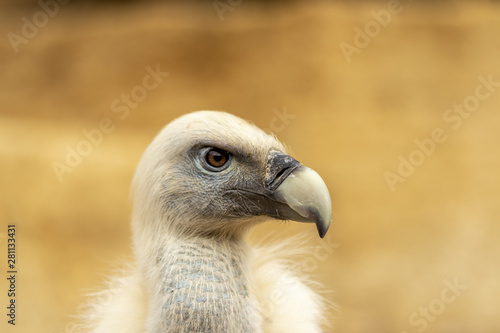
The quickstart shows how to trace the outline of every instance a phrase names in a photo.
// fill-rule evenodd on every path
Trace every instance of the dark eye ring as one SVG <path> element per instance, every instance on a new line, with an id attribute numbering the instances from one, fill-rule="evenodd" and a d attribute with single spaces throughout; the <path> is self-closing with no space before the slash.
<path id="1" fill-rule="evenodd" d="M 204 155 L 204 159 L 207 169 L 211 171 L 221 171 L 228 167 L 231 157 L 230 153 L 224 150 L 217 148 L 206 148 Z"/>

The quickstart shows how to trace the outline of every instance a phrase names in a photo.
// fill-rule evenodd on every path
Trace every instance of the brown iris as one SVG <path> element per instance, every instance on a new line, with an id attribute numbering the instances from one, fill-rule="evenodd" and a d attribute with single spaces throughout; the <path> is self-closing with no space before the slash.
<path id="1" fill-rule="evenodd" d="M 205 158 L 206 162 L 211 166 L 215 168 L 220 168 L 224 166 L 227 162 L 229 158 L 229 153 L 221 149 L 213 148 L 206 153 Z"/>

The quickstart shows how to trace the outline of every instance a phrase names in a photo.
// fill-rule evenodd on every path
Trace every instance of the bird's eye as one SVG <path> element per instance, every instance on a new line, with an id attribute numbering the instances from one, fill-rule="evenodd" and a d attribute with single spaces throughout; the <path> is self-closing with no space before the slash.
<path id="1" fill-rule="evenodd" d="M 208 148 L 204 156 L 205 161 L 207 165 L 211 171 L 220 171 L 226 168 L 230 159 L 230 154 L 226 151 L 221 149 L 215 148 Z"/>

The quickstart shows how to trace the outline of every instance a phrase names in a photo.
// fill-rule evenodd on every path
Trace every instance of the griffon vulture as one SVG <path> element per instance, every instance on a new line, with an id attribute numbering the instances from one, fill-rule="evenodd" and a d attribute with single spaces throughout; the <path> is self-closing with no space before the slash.
<path id="1" fill-rule="evenodd" d="M 284 260 L 282 255 L 294 250 L 296 244 L 284 243 L 269 247 L 253 247 L 247 244 L 244 236 L 252 227 L 261 222 L 273 219 L 315 223 L 320 237 L 325 236 L 331 220 L 331 203 L 328 189 L 319 175 L 287 154 L 284 147 L 277 139 L 245 121 L 227 113 L 211 111 L 199 111 L 182 116 L 166 126 L 147 148 L 139 164 L 133 180 L 133 206 L 132 227 L 135 264 L 127 276 L 112 279 L 109 288 L 100 294 L 101 303 L 93 305 L 87 319 L 91 322 L 87 329 L 94 333 L 180 333 L 184 332 L 243 333 L 310 333 L 321 332 L 325 301 L 311 287 L 307 279 L 290 272 L 291 261 Z"/>

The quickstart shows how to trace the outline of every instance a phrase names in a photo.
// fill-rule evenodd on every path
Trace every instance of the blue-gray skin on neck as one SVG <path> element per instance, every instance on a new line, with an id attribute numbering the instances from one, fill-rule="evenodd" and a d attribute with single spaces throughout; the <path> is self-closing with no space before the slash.
<path id="1" fill-rule="evenodd" d="M 214 240 L 202 242 L 198 239 L 175 244 L 169 244 L 161 253 L 157 260 L 159 267 L 160 292 L 162 301 L 161 312 L 165 323 L 164 332 L 255 332 L 256 315 L 252 308 L 247 289 L 248 282 L 244 273 L 246 264 L 244 258 L 246 254 L 242 244 L 236 243 L 214 241 Z"/>

